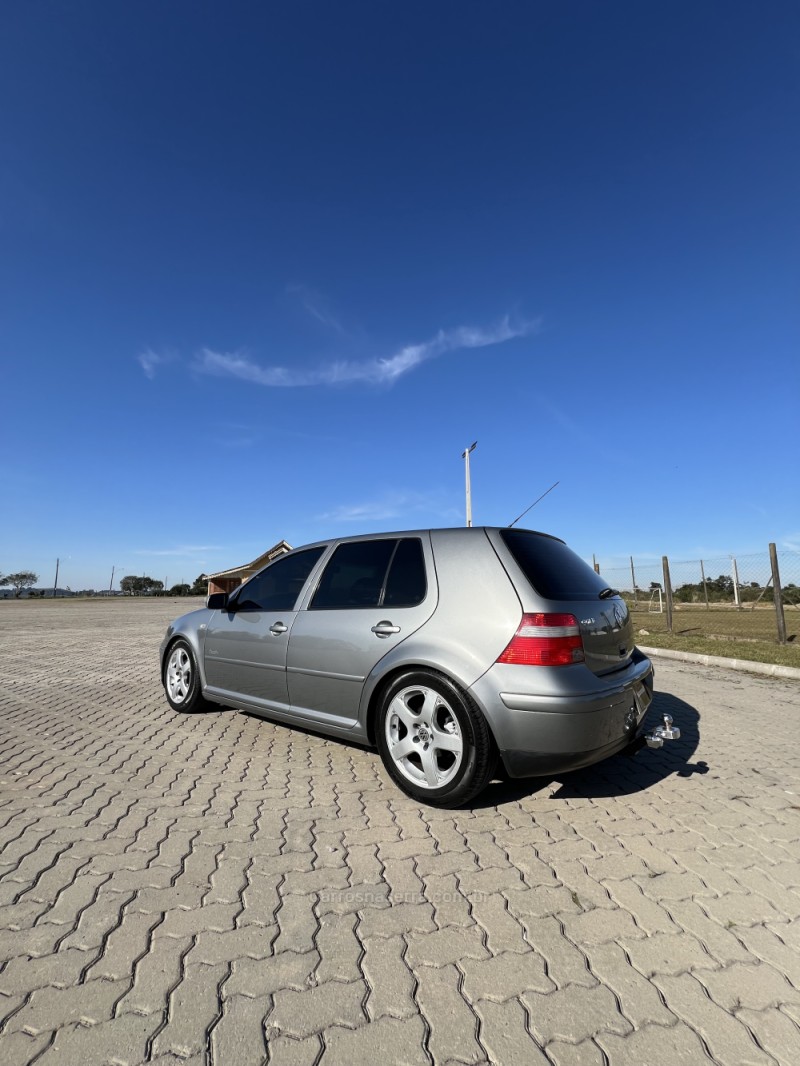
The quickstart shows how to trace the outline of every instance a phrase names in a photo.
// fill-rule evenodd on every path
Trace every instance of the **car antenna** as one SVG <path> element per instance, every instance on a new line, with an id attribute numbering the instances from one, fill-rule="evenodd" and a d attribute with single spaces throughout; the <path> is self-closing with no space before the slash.
<path id="1" fill-rule="evenodd" d="M 552 485 L 514 520 L 510 523 L 508 528 L 512 527 L 539 502 L 557 486 L 561 482 L 557 481 Z"/>

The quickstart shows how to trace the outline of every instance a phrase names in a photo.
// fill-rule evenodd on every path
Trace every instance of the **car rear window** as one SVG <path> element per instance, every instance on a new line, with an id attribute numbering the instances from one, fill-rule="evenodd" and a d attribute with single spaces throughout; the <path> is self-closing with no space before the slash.
<path id="1" fill-rule="evenodd" d="M 548 536 L 522 530 L 501 530 L 502 538 L 533 589 L 544 598 L 556 600 L 585 599 L 596 599 L 609 584 L 585 562 L 562 542 Z"/>

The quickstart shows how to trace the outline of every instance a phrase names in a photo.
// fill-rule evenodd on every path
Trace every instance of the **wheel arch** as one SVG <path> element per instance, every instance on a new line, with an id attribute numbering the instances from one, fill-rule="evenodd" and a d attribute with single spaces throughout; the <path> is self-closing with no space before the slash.
<path id="1" fill-rule="evenodd" d="M 492 742 L 497 750 L 497 742 L 490 718 L 486 714 L 483 708 L 469 690 L 469 686 L 461 679 L 433 664 L 423 661 L 397 663 L 375 680 L 367 699 L 364 723 L 367 740 L 373 747 L 377 746 L 377 736 L 376 725 L 379 708 L 384 694 L 397 678 L 406 673 L 420 672 L 437 675 L 454 686 L 469 700 L 474 704 L 486 723 Z"/>
<path id="2" fill-rule="evenodd" d="M 193 653 L 200 681 L 201 690 L 205 691 L 206 683 L 202 651 L 192 632 L 181 629 L 176 629 L 168 636 L 163 645 L 160 664 L 160 678 L 163 685 L 165 670 L 169 655 L 177 642 L 181 639 L 189 645 Z"/>

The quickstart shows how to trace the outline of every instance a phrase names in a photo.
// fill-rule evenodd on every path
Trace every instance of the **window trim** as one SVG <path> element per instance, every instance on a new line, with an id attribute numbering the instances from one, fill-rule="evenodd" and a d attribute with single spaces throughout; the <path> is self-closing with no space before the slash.
<path id="1" fill-rule="evenodd" d="M 298 610 L 309 581 L 322 560 L 325 556 L 327 545 L 310 545 L 283 555 L 272 561 L 245 581 L 234 591 L 233 605 L 236 613 L 262 613 L 266 614 L 290 612 L 294 613 Z M 270 608 L 261 606 L 255 607 L 242 606 L 240 602 L 245 589 L 265 573 L 279 564 L 287 562 L 291 558 L 295 558 L 311 553 L 318 553 L 309 570 L 298 593 L 290 607 Z M 227 602 L 231 605 L 231 597 Z"/>
<path id="2" fill-rule="evenodd" d="M 431 586 L 428 576 L 428 569 L 423 538 L 419 536 L 395 536 L 362 537 L 355 540 L 343 540 L 336 544 L 331 552 L 325 559 L 315 584 L 308 594 L 308 601 L 304 609 L 310 612 L 354 610 L 360 611 L 385 609 L 390 610 L 404 610 L 416 607 L 423 603 L 428 596 Z M 394 546 L 386 566 L 377 603 L 368 605 L 314 606 L 314 600 L 328 566 L 335 558 L 337 552 L 340 548 L 361 543 L 375 543 L 394 539 Z M 421 598 L 414 603 L 402 606 L 384 604 L 386 589 L 394 560 L 400 545 L 404 541 L 414 541 L 418 542 L 425 581 L 425 589 Z"/>

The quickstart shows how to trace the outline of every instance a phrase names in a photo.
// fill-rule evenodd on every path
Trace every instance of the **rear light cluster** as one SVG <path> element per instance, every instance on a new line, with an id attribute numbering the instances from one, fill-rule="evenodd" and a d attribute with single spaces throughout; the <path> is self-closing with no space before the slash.
<path id="1" fill-rule="evenodd" d="M 584 649 L 577 618 L 573 614 L 550 613 L 523 614 L 516 633 L 497 661 L 505 664 L 551 666 L 570 665 L 585 661 Z"/>

